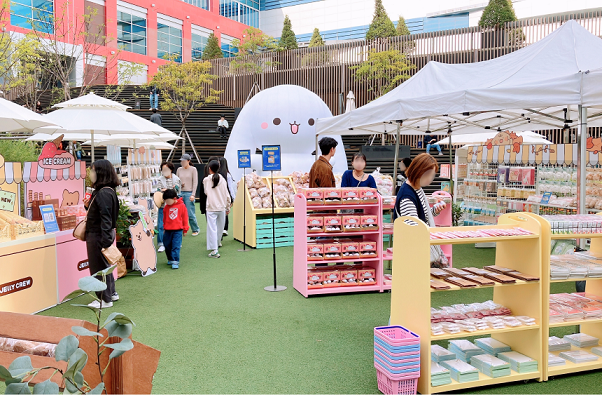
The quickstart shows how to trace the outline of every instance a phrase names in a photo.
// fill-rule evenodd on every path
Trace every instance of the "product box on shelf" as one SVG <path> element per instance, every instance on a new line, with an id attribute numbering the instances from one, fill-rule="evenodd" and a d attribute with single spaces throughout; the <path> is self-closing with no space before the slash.
<path id="1" fill-rule="evenodd" d="M 360 242 L 360 253 L 362 257 L 376 257 L 377 255 L 377 247 L 376 242 L 370 241 L 363 241 L 365 242 Z"/>
<path id="2" fill-rule="evenodd" d="M 340 272 L 341 286 L 356 286 L 358 283 L 358 270 L 352 267 L 347 267 L 349 268 L 341 269 Z"/>
<path id="3" fill-rule="evenodd" d="M 361 224 L 361 228 L 364 230 L 378 230 L 379 228 L 378 221 L 378 217 L 375 215 L 363 215 L 360 222 Z"/>
<path id="4" fill-rule="evenodd" d="M 357 215 L 346 215 L 344 216 L 343 217 L 343 223 L 344 231 L 360 231 L 362 230 L 361 225 L 361 216 Z"/>
<path id="5" fill-rule="evenodd" d="M 372 285 L 376 284 L 376 269 L 375 269 L 371 267 L 363 267 L 359 270 L 358 271 L 359 285 Z"/>
<path id="6" fill-rule="evenodd" d="M 343 188 L 342 191 L 342 203 L 345 204 L 359 204 L 360 202 L 360 189 L 358 188 Z"/>
<path id="7" fill-rule="evenodd" d="M 341 232 L 342 230 L 342 217 L 341 217 L 337 215 L 332 215 L 334 216 L 325 216 L 324 219 L 324 224 L 325 232 Z"/>
<path id="8" fill-rule="evenodd" d="M 309 216 L 307 219 L 307 232 L 310 233 L 320 233 L 324 232 L 324 217 L 320 216 Z"/>
<path id="9" fill-rule="evenodd" d="M 331 188 L 324 188 L 323 191 L 324 203 L 327 204 L 341 204 L 342 196 L 342 191 L 341 189 Z"/>
<path id="10" fill-rule="evenodd" d="M 312 289 L 323 288 L 324 274 L 322 271 L 316 270 L 308 270 L 307 280 L 308 288 L 308 289 Z"/>
<path id="11" fill-rule="evenodd" d="M 307 259 L 310 260 L 323 260 L 324 258 L 324 245 L 319 243 L 308 243 L 307 248 Z"/>
<path id="12" fill-rule="evenodd" d="M 342 244 L 338 243 L 327 243 L 325 244 L 324 245 L 324 259 L 340 259 L 342 256 Z"/>
<path id="13" fill-rule="evenodd" d="M 360 246 L 359 242 L 344 242 L 343 241 L 342 246 L 343 257 L 359 257 L 360 255 Z"/>
<path id="14" fill-rule="evenodd" d="M 535 184 L 535 168 L 530 168 L 526 167 L 521 169 L 521 177 L 522 185 L 525 186 L 534 186 Z"/>
<path id="15" fill-rule="evenodd" d="M 340 272 L 337 270 L 326 270 L 324 271 L 323 272 L 323 286 L 324 288 L 335 287 L 339 287 L 340 285 L 340 279 L 341 281 Z"/>
<path id="16" fill-rule="evenodd" d="M 304 189 L 300 191 L 306 197 L 307 201 L 307 205 L 320 205 L 324 204 L 324 197 L 323 190 L 321 189 Z"/>
<path id="17" fill-rule="evenodd" d="M 522 168 L 518 167 L 513 167 L 509 168 L 508 178 L 508 182 L 512 183 L 516 183 L 521 182 L 521 178 Z"/>
<path id="18" fill-rule="evenodd" d="M 506 167 L 501 166 L 498 168 L 497 181 L 499 183 L 504 184 L 508 183 L 509 169 L 510 168 Z"/>
<path id="19" fill-rule="evenodd" d="M 376 203 L 378 202 L 377 193 L 378 193 L 376 189 L 370 188 L 361 188 L 360 191 L 360 201 L 363 203 L 371 204 L 372 203 Z"/>

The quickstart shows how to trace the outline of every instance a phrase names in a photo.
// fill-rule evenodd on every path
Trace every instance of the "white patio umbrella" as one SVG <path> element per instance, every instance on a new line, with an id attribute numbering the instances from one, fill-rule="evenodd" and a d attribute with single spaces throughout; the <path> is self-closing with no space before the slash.
<path id="1" fill-rule="evenodd" d="M 150 148 L 154 147 L 156 149 L 170 149 L 174 148 L 174 145 L 167 142 L 155 141 L 144 141 L 136 143 L 135 148 L 141 147 Z M 134 145 L 131 140 L 120 140 L 117 139 L 113 140 L 105 140 L 95 141 L 95 145 L 100 147 L 103 146 L 114 145 L 122 147 L 134 147 Z M 84 142 L 83 145 L 90 145 L 91 141 L 87 140 L 89 141 Z"/>
<path id="2" fill-rule="evenodd" d="M 351 111 L 356 109 L 355 96 L 353 92 L 354 91 L 349 91 L 349 92 L 346 98 L 347 100 L 346 99 L 345 113 L 349 113 Z"/>
<path id="3" fill-rule="evenodd" d="M 53 122 L 63 128 L 48 132 L 47 127 L 45 132 L 52 135 L 78 133 L 89 133 L 91 142 L 91 157 L 94 161 L 94 135 L 121 135 L 126 134 L 153 135 L 170 134 L 170 131 L 137 115 L 126 111 L 129 107 L 120 103 L 90 93 L 90 94 L 55 105 L 54 107 L 59 109 L 44 116 L 48 121 Z"/>
<path id="4" fill-rule="evenodd" d="M 488 140 L 496 136 L 499 132 L 484 132 L 477 134 L 464 134 L 454 135 L 452 139 L 452 144 L 457 145 L 462 145 L 484 143 Z M 541 135 L 531 131 L 526 131 L 522 132 L 514 132 L 519 136 L 523 137 L 523 144 L 553 144 L 542 135 Z M 437 142 L 439 144 L 449 144 L 449 136 Z"/>
<path id="5" fill-rule="evenodd" d="M 28 132 L 40 127 L 47 126 L 56 126 L 56 124 L 50 120 L 45 118 L 41 115 L 34 112 L 22 106 L 0 97 L 0 132 Z"/>

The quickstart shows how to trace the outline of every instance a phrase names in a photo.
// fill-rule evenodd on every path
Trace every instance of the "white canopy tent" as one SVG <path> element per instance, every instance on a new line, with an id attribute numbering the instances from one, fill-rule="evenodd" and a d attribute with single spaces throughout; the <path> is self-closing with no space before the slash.
<path id="1" fill-rule="evenodd" d="M 488 140 L 494 138 L 499 132 L 484 132 L 482 133 L 463 134 L 456 136 L 454 134 L 452 144 L 457 145 L 463 145 L 484 143 Z M 523 144 L 553 144 L 542 135 L 541 135 L 531 131 L 526 131 L 524 132 L 516 132 L 517 136 L 523 137 Z M 450 144 L 450 139 L 447 137 L 437 142 L 441 145 L 446 145 Z"/>
<path id="2" fill-rule="evenodd" d="M 0 133 L 12 133 L 29 132 L 37 128 L 47 126 L 56 126 L 55 123 L 32 111 L 24 107 L 5 99 L 0 98 Z"/>
<path id="3" fill-rule="evenodd" d="M 601 123 L 602 87 L 602 40 L 589 32 L 575 21 L 569 21 L 539 42 L 507 55 L 487 61 L 467 64 L 445 64 L 431 61 L 414 76 L 392 91 L 368 104 L 348 113 L 326 119 L 318 119 L 316 125 L 317 134 L 345 134 L 390 133 L 397 125 L 396 134 L 423 134 L 428 131 L 436 134 L 477 133 L 498 128 L 506 130 L 532 130 L 579 126 L 579 177 L 580 183 L 579 212 L 585 212 L 585 147 L 587 135 L 588 113 L 586 106 L 592 108 L 589 122 L 591 127 Z"/>
<path id="4" fill-rule="evenodd" d="M 92 160 L 94 160 L 94 141 L 95 135 L 121 135 L 126 134 L 151 135 L 173 134 L 172 132 L 158 125 L 132 113 L 126 111 L 129 107 L 120 103 L 90 93 L 90 94 L 55 105 L 59 109 L 44 116 L 45 119 L 61 126 L 61 129 L 52 130 L 48 127 L 36 131 L 52 135 L 76 133 L 90 133 Z"/>

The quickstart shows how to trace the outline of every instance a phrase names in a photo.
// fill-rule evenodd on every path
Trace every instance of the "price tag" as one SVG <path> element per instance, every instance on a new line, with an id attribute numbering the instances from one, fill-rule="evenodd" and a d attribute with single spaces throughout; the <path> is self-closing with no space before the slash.
<path id="1" fill-rule="evenodd" d="M 550 198 L 551 200 L 552 192 L 545 192 L 543 195 L 543 196 L 540 203 L 543 204 L 549 204 Z"/>
<path id="2" fill-rule="evenodd" d="M 263 167 L 263 171 L 281 171 L 281 149 L 280 145 L 264 145 L 262 147 Z"/>
<path id="3" fill-rule="evenodd" d="M 42 219 L 44 224 L 46 234 L 60 231 L 55 213 L 54 206 L 50 204 L 51 205 L 43 205 L 39 206 L 41 214 Z"/>
<path id="4" fill-rule="evenodd" d="M 250 168 L 251 166 L 250 150 L 238 150 L 238 168 Z"/>

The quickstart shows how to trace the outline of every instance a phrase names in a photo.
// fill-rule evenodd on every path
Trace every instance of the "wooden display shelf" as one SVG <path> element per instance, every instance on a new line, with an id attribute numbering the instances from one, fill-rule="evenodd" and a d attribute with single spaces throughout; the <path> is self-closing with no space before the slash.
<path id="1" fill-rule="evenodd" d="M 549 376 L 553 376 L 574 373 L 598 369 L 602 369 L 602 357 L 598 356 L 600 358 L 596 361 L 587 362 L 581 363 L 574 363 L 567 360 L 565 365 L 549 367 L 548 372 Z M 586 351 L 592 354 L 591 349 L 595 347 L 588 347 L 580 348 L 575 346 L 571 346 L 571 351 Z M 564 351 L 553 351 L 551 353 L 557 356 Z"/>
<path id="2" fill-rule="evenodd" d="M 579 326 L 583 324 L 591 324 L 602 323 L 602 319 L 590 319 L 588 320 L 583 320 L 567 321 L 551 323 L 549 325 L 550 328 L 560 327 L 571 326 Z"/>
<path id="3" fill-rule="evenodd" d="M 368 203 L 364 204 L 322 204 L 318 205 L 314 204 L 310 205 L 306 205 L 307 207 L 307 211 L 323 211 L 334 210 L 357 209 L 367 209 L 380 207 L 378 203 Z"/>
<path id="4" fill-rule="evenodd" d="M 490 288 L 508 287 L 520 285 L 531 285 L 538 284 L 540 281 L 533 281 L 529 282 L 521 280 L 516 280 L 516 283 L 511 283 L 507 284 L 497 283 L 497 282 L 493 285 L 486 285 L 468 288 L 464 288 L 448 283 L 443 280 L 431 277 L 431 279 L 440 281 L 451 287 L 450 289 L 443 289 L 439 290 L 431 288 L 431 292 L 445 292 L 463 290 L 485 289 L 484 288 L 492 289 Z"/>
<path id="5" fill-rule="evenodd" d="M 340 258 L 342 259 L 317 260 L 316 261 L 312 260 L 307 260 L 307 264 L 310 265 L 320 264 L 337 263 L 350 263 L 352 264 L 358 262 L 369 262 L 378 261 L 382 258 L 377 257 L 371 258 L 366 258 L 359 257 L 351 259 L 346 259 Z"/>
<path id="6" fill-rule="evenodd" d="M 307 237 L 349 237 L 366 235 L 370 235 L 381 234 L 379 230 L 375 230 L 373 231 L 359 231 L 337 232 L 333 232 L 307 233 Z"/>
<path id="7" fill-rule="evenodd" d="M 593 234 L 552 234 L 551 237 L 552 240 L 557 240 L 576 239 L 587 239 L 598 238 L 602 238 L 602 233 L 597 233 Z"/>
<path id="8" fill-rule="evenodd" d="M 541 325 L 537 325 L 525 326 L 524 325 L 519 327 L 507 327 L 503 329 L 496 329 L 478 330 L 474 332 L 468 332 L 462 331 L 458 333 L 452 334 L 435 335 L 431 335 L 431 341 L 464 338 L 468 337 L 481 336 L 493 335 L 505 333 L 524 331 L 531 330 L 539 330 Z"/>
<path id="9" fill-rule="evenodd" d="M 538 379 L 541 374 L 540 372 L 524 373 L 518 373 L 512 370 L 510 375 L 497 378 L 493 378 L 479 372 L 479 380 L 463 383 L 458 383 L 452 379 L 452 383 L 440 386 L 432 387 L 434 393 L 446 393 L 452 391 L 485 386 L 500 384 L 518 381 L 534 379 Z"/>
<path id="10" fill-rule="evenodd" d="M 583 281 L 589 281 L 602 280 L 602 277 L 596 277 L 592 278 L 590 277 L 586 277 L 584 278 L 574 278 L 555 280 L 550 280 L 551 283 L 574 282 Z"/>
<path id="11" fill-rule="evenodd" d="M 515 316 L 523 315 L 534 318 L 538 325 L 498 329 L 433 336 L 431 332 L 431 298 L 432 294 L 430 286 L 430 245 L 449 243 L 453 244 L 481 242 L 483 239 L 430 240 L 431 233 L 445 231 L 447 228 L 429 228 L 422 221 L 413 226 L 404 222 L 411 217 L 401 217 L 395 221 L 394 250 L 405 252 L 393 256 L 393 274 L 391 300 L 391 325 L 401 325 L 420 335 L 421 373 L 418 382 L 418 393 L 429 394 L 530 379 L 542 379 L 543 335 L 542 302 L 543 281 L 492 286 L 494 302 L 510 308 Z M 511 346 L 513 350 L 523 354 L 537 361 L 540 367 L 539 372 L 524 374 L 513 373 L 509 376 L 494 379 L 480 374 L 480 380 L 466 383 L 455 383 L 435 387 L 431 386 L 431 342 L 441 340 L 464 338 L 483 335 L 492 337 Z M 520 227 L 534 233 L 528 236 L 486 238 L 497 243 L 495 264 L 541 277 L 542 269 L 541 224 L 532 217 L 516 214 L 505 214 L 499 218 L 499 225 L 480 227 L 464 227 L 460 230 L 481 229 L 503 229 Z"/>
<path id="12" fill-rule="evenodd" d="M 376 285 L 356 286 L 340 287 L 324 288 L 314 289 L 310 289 L 307 291 L 308 295 L 329 294 L 347 293 L 356 292 L 362 292 L 381 291 L 382 286 L 378 284 Z"/>
<path id="13" fill-rule="evenodd" d="M 460 238 L 456 239 L 430 239 L 430 245 L 466 244 L 470 244 L 491 242 L 510 241 L 514 240 L 537 239 L 539 238 L 539 234 L 534 234 L 530 235 L 509 236 L 493 237 Z M 454 231 L 458 230 L 465 231 L 476 231 L 488 229 L 510 229 L 522 226 L 512 225 L 485 225 L 481 226 L 466 226 L 458 228 L 459 227 L 437 227 L 430 232 L 434 234 L 441 232 Z"/>

